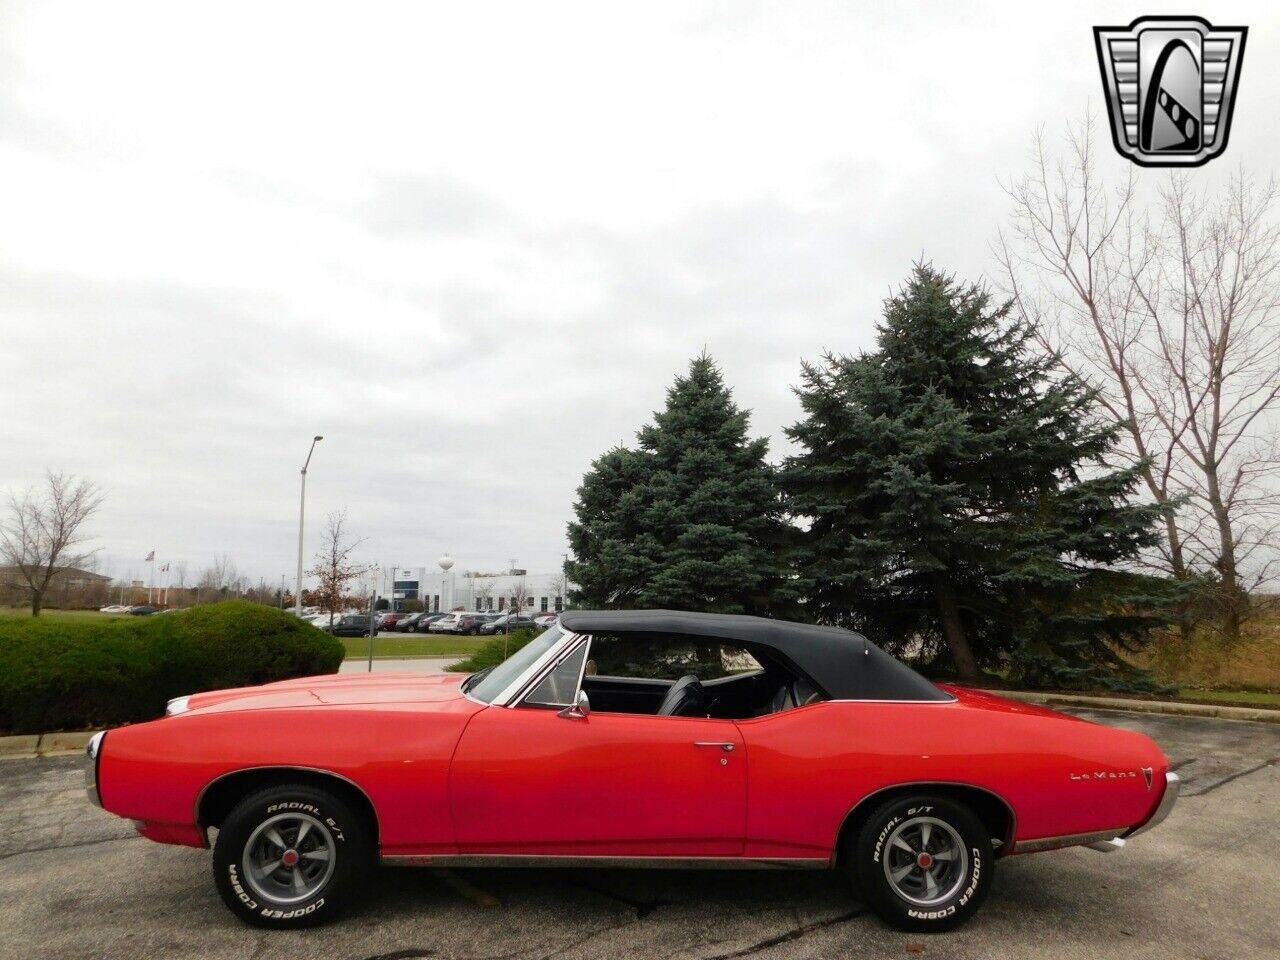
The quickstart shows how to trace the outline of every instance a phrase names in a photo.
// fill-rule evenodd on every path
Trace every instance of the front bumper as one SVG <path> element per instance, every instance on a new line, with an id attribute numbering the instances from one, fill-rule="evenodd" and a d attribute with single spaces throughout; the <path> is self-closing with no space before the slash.
<path id="1" fill-rule="evenodd" d="M 102 808 L 102 802 L 98 782 L 98 775 L 101 747 L 107 731 L 101 731 L 94 735 L 87 744 L 83 764 L 83 768 L 86 793 L 91 803 Z"/>
<path id="2" fill-rule="evenodd" d="M 1180 794 L 1181 778 L 1175 773 L 1171 771 L 1165 774 L 1166 784 L 1163 796 L 1153 814 L 1143 823 L 1133 828 L 1120 836 L 1094 842 L 1085 845 L 1090 849 L 1100 852 L 1112 852 L 1122 850 L 1127 840 L 1148 831 L 1164 821 L 1172 810 Z"/>

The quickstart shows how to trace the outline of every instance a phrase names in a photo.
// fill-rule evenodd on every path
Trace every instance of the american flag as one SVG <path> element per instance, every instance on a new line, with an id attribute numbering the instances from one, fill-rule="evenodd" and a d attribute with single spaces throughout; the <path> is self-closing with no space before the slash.
<path id="1" fill-rule="evenodd" d="M 155 557 L 155 553 L 154 548 L 147 556 L 145 559 L 145 562 L 149 562 L 153 561 Z"/>

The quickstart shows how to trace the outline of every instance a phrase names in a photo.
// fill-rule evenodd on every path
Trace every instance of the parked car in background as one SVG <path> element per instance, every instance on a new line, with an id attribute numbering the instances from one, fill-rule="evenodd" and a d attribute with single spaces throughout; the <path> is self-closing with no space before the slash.
<path id="1" fill-rule="evenodd" d="M 485 634 L 506 634 L 514 631 L 535 629 L 535 624 L 533 618 L 523 615 L 501 614 L 481 626 L 480 633 Z"/>
<path id="2" fill-rule="evenodd" d="M 378 629 L 383 630 L 392 631 L 396 629 L 398 623 L 411 616 L 405 612 L 390 611 L 382 614 L 378 622 Z"/>
<path id="3" fill-rule="evenodd" d="M 431 624 L 449 615 L 448 613 L 438 612 L 424 613 L 421 618 L 414 624 L 413 631 L 419 633 L 428 633 Z"/>
<path id="4" fill-rule="evenodd" d="M 497 615 L 471 612 L 454 612 L 432 623 L 429 629 L 430 633 L 444 633 L 474 635 L 478 635 L 485 624 Z"/>
<path id="5" fill-rule="evenodd" d="M 398 632 L 412 632 L 419 621 L 428 614 L 420 612 L 408 614 L 403 617 L 394 625 L 393 629 Z"/>
<path id="6" fill-rule="evenodd" d="M 537 629 L 547 629 L 557 623 L 559 619 L 559 613 L 545 613 L 534 617 L 534 624 Z"/>
<path id="7" fill-rule="evenodd" d="M 171 700 L 166 718 L 114 728 L 91 738 L 84 768 L 89 799 L 157 842 L 207 848 L 212 840 L 214 885 L 230 910 L 245 922 L 272 928 L 304 926 L 331 917 L 366 891 L 374 864 L 450 867 L 716 868 L 836 870 L 857 882 L 869 907 L 895 928 L 916 931 L 950 930 L 981 907 L 1001 858 L 1069 847 L 1118 852 L 1165 819 L 1181 786 L 1163 751 L 1148 737 L 980 691 L 930 682 L 855 632 L 751 617 L 652 610 L 573 612 L 496 666 L 475 674 L 367 673 L 308 677 L 246 688 L 196 693 Z M 125 882 L 95 890 L 95 910 L 108 910 L 133 895 Z M 1108 935 L 1115 905 L 1102 899 L 1070 908 L 1095 912 L 1100 937 Z M 1055 894 L 1046 862 L 1035 895 L 1020 904 L 1039 911 Z M 175 878 L 192 860 L 152 856 L 148 865 Z M 1168 854 L 1127 865 L 1170 871 Z M 1062 865 L 1100 881 L 1105 874 L 1068 858 Z"/>
<path id="8" fill-rule="evenodd" d="M 450 633 L 454 632 L 461 614 L 456 612 L 451 612 L 435 620 L 429 625 L 428 632 L 433 633 Z"/>
<path id="9" fill-rule="evenodd" d="M 131 615 L 136 616 L 145 616 L 154 614 L 158 612 L 158 608 L 147 605 L 138 605 L 128 608 L 127 612 Z"/>
<path id="10" fill-rule="evenodd" d="M 334 636 L 343 637 L 360 636 L 367 635 L 370 631 L 370 619 L 368 615 L 362 614 L 343 615 L 333 624 L 332 631 Z"/>
<path id="11" fill-rule="evenodd" d="M 99 608 L 99 612 L 113 614 L 126 613 L 130 610 L 130 606 L 119 604 L 113 604 Z"/>

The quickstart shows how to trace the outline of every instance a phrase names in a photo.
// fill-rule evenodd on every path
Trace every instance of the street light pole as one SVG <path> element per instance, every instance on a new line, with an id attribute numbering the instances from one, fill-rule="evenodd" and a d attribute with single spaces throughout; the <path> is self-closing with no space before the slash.
<path id="1" fill-rule="evenodd" d="M 303 546 L 303 540 L 305 509 L 305 489 L 308 466 L 316 444 L 324 438 L 319 435 L 314 437 L 305 462 L 301 470 L 301 487 L 298 544 L 296 581 L 295 614 L 301 616 L 302 608 Z"/>

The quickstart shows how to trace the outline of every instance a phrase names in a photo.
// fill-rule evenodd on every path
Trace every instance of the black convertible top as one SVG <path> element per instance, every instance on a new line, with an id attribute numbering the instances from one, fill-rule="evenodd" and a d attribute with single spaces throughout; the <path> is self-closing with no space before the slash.
<path id="1" fill-rule="evenodd" d="M 833 699 L 865 700 L 946 701 L 954 699 L 858 633 L 834 627 L 811 625 L 751 616 L 660 610 L 624 610 L 608 611 L 574 610 L 562 612 L 558 623 L 574 633 L 657 633 L 728 640 L 772 649 L 794 665 Z"/>

